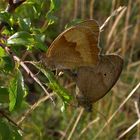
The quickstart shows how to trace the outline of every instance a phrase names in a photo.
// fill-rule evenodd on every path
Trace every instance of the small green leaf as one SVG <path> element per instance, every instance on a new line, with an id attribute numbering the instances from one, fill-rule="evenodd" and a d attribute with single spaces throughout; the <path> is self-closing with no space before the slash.
<path id="1" fill-rule="evenodd" d="M 0 57 L 2 57 L 6 55 L 5 50 L 4 49 L 0 47 Z"/>
<path id="2" fill-rule="evenodd" d="M 61 5 L 61 0 L 51 0 L 50 9 L 51 12 L 52 10 L 55 11 L 59 9 Z"/>
<path id="3" fill-rule="evenodd" d="M 10 14 L 8 12 L 2 11 L 0 13 L 0 21 L 3 22 L 8 23 L 10 26 Z"/>
<path id="4" fill-rule="evenodd" d="M 46 19 L 48 20 L 48 25 L 50 25 L 54 23 L 56 23 L 54 22 L 58 19 L 55 15 L 54 17 L 54 12 L 55 12 L 59 9 L 61 4 L 61 0 L 51 0 L 50 7 L 50 8 L 46 15 Z"/>
<path id="5" fill-rule="evenodd" d="M 25 31 L 19 31 L 21 32 L 17 32 L 14 34 L 9 38 L 8 37 L 7 44 L 10 45 L 25 45 L 23 46 L 28 45 L 29 45 L 33 43 L 34 39 L 33 39 L 31 34 Z"/>
<path id="6" fill-rule="evenodd" d="M 66 109 L 66 103 L 63 102 L 63 105 L 61 106 L 61 110 L 63 113 Z"/>
<path id="7" fill-rule="evenodd" d="M 12 71 L 14 67 L 14 63 L 11 58 L 11 57 L 7 55 L 8 56 L 4 56 L 0 58 L 0 70 L 4 72 L 8 72 Z"/>
<path id="8" fill-rule="evenodd" d="M 19 18 L 18 20 L 19 28 L 20 26 L 21 30 L 26 31 L 30 31 L 31 24 L 31 20 L 28 18 L 23 18 L 25 19 Z"/>
<path id="9" fill-rule="evenodd" d="M 58 19 L 55 15 L 54 17 L 54 13 L 50 11 L 50 12 L 47 13 L 46 18 L 48 21 L 48 25 L 51 25 L 55 23 Z"/>
<path id="10" fill-rule="evenodd" d="M 35 42 L 34 42 L 33 46 L 34 44 L 34 48 L 37 48 L 41 50 L 46 51 L 47 49 L 46 45 L 44 43 L 45 37 L 44 33 L 43 35 L 41 34 L 35 34 L 34 37 Z"/>
<path id="11" fill-rule="evenodd" d="M 35 42 L 34 47 L 35 48 L 37 48 L 43 51 L 46 51 L 47 49 L 46 45 L 44 43 L 40 42 Z"/>
<path id="12" fill-rule="evenodd" d="M 19 109 L 21 106 L 23 98 L 26 94 L 26 90 L 24 85 L 24 81 L 21 73 L 19 70 L 17 70 L 14 76 L 10 81 L 9 85 L 8 89 L 9 87 L 9 102 L 10 100 L 9 106 L 9 110 L 11 111 L 15 109 Z"/>

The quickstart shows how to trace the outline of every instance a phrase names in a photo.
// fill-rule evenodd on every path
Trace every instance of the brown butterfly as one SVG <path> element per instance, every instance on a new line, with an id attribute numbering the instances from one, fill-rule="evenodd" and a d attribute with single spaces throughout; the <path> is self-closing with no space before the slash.
<path id="1" fill-rule="evenodd" d="M 98 56 L 100 51 L 98 47 L 99 33 L 99 27 L 98 23 L 94 20 L 88 20 L 83 22 L 82 22 L 68 29 L 63 32 L 53 41 L 46 54 L 45 59 L 47 67 L 51 68 L 52 69 L 71 69 L 83 66 L 93 66 L 97 64 L 99 60 L 99 56 Z"/>
<path id="2" fill-rule="evenodd" d="M 78 88 L 77 93 L 78 91 L 77 97 L 78 103 L 79 105 L 84 107 L 87 111 L 91 111 L 92 107 L 92 103 L 96 102 L 97 101 L 107 94 L 108 92 L 114 85 L 118 79 L 122 70 L 123 65 L 123 61 L 121 57 L 117 55 L 100 55 L 100 60 L 98 64 L 96 66 L 92 67 L 83 67 L 79 68 L 77 74 L 76 83 Z"/>
<path id="3" fill-rule="evenodd" d="M 76 81 L 78 92 L 77 98 L 79 105 L 83 106 L 86 110 L 91 110 L 92 106 L 92 104 L 104 96 L 111 89 L 118 79 L 120 74 L 122 70 L 123 60 L 117 55 L 99 55 L 100 49 L 98 48 L 99 32 L 99 27 L 98 23 L 94 20 L 89 20 L 82 22 L 68 29 L 60 34 L 53 42 L 49 48 L 46 54 L 45 59 L 47 67 L 54 69 L 72 69 L 77 68 L 77 74 Z"/>

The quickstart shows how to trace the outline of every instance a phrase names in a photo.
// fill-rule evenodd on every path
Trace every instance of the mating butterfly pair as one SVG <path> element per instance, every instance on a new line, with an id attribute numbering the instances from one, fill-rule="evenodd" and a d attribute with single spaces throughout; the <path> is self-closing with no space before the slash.
<path id="1" fill-rule="evenodd" d="M 49 48 L 46 54 L 45 59 L 47 67 L 54 69 L 72 69 L 77 68 L 77 71 L 76 84 L 78 88 L 77 100 L 79 104 L 79 105 L 83 106 L 86 110 L 90 110 L 92 106 L 92 102 L 93 103 L 97 101 L 101 98 L 108 93 L 108 92 L 114 85 L 118 79 L 122 70 L 123 62 L 122 58 L 120 56 L 116 55 L 102 55 L 101 56 L 99 46 L 98 48 L 100 29 L 98 23 L 94 20 L 89 20 L 82 22 L 66 30 L 59 35 L 53 42 Z"/>

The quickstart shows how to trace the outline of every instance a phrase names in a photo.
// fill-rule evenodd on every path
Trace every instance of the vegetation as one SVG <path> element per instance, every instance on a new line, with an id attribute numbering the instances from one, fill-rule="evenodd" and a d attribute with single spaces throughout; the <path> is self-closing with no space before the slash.
<path id="1" fill-rule="evenodd" d="M 118 139 L 123 140 L 136 140 L 140 139 L 140 69 L 140 41 L 139 37 L 140 31 L 140 4 L 139 0 L 131 1 L 133 0 L 112 0 L 104 0 L 100 1 L 96 0 L 73 0 L 69 1 L 63 0 L 18 0 L 13 3 L 12 0 L 7 1 L 1 0 L 0 3 L 0 140 L 19 140 L 21 139 L 28 140 L 32 139 L 37 140 L 56 140 L 71 139 L 75 140 L 79 139 L 83 140 L 87 139 L 108 140 Z M 124 60 L 124 65 L 122 73 L 117 83 L 107 95 L 96 103 L 95 102 L 93 112 L 89 113 L 80 108 L 75 107 L 76 103 L 75 96 L 75 85 L 72 79 L 63 75 L 60 76 L 57 71 L 51 71 L 42 65 L 41 61 L 45 61 L 45 58 L 42 57 L 42 53 L 45 53 L 52 42 L 65 28 L 85 19 L 91 19 L 94 18 L 99 22 L 100 26 L 104 25 L 104 27 L 100 34 L 100 41 L 99 45 L 102 49 L 102 53 L 106 54 L 115 53 L 121 55 Z M 109 21 L 105 22 L 108 17 Z"/>

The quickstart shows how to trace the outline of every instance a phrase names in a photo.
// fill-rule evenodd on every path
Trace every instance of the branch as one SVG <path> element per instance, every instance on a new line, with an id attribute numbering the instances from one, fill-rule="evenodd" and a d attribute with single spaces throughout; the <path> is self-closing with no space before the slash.
<path id="1" fill-rule="evenodd" d="M 0 110 L 0 114 L 10 122 L 23 132 L 23 131 L 18 124 L 11 119 L 11 118 L 6 115 L 4 111 Z"/>
<path id="2" fill-rule="evenodd" d="M 44 91 L 47 96 L 49 96 L 49 97 L 52 101 L 54 105 L 55 105 L 54 101 L 51 96 L 48 95 L 50 95 L 47 91 L 45 87 L 44 87 L 40 81 L 30 70 L 24 63 L 20 58 L 14 55 L 13 57 L 15 61 L 17 61 L 21 66 L 27 73 L 27 75 L 28 73 L 37 84 L 38 82 L 38 86 L 39 84 L 40 86 Z"/>
<path id="3" fill-rule="evenodd" d="M 50 95 L 47 91 L 45 87 L 44 87 L 40 81 L 32 72 L 24 63 L 20 58 L 13 54 L 13 52 L 10 53 L 10 49 L 7 47 L 3 45 L 5 44 L 0 44 L 1 47 L 14 59 L 15 62 L 16 60 L 27 73 L 29 75 L 30 75 L 33 80 L 41 87 L 47 96 L 49 96 L 54 105 L 55 105 L 53 98 L 50 96 L 48 95 Z"/>

